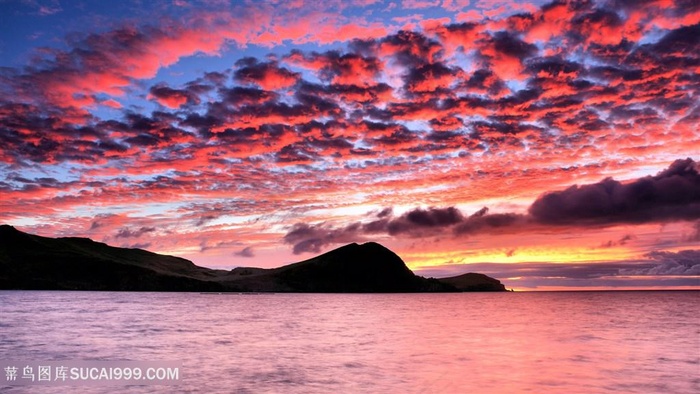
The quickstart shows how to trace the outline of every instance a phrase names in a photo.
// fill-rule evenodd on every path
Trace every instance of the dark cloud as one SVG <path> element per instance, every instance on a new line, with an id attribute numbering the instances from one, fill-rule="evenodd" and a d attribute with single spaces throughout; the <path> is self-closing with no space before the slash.
<path id="1" fill-rule="evenodd" d="M 344 138 L 338 137 L 331 137 L 321 138 L 309 137 L 303 141 L 303 145 L 304 144 L 312 148 L 318 149 L 323 152 L 324 151 L 332 152 L 337 153 L 344 152 L 348 152 L 353 148 L 353 144 Z"/>
<path id="2" fill-rule="evenodd" d="M 679 252 L 659 251 L 651 252 L 645 255 L 649 260 L 653 261 L 653 265 L 649 267 L 635 268 L 623 268 L 619 270 L 619 274 L 632 276 L 641 275 L 651 275 L 655 276 L 666 275 L 677 275 L 700 276 L 700 250 L 684 250 Z"/>
<path id="3" fill-rule="evenodd" d="M 26 178 L 16 175 L 10 174 L 7 178 L 10 182 L 23 184 L 22 189 L 37 188 L 59 189 L 70 185 L 70 183 L 61 182 L 54 178 L 47 177 L 43 177 L 31 179 Z"/>
<path id="4" fill-rule="evenodd" d="M 676 160 L 665 170 L 654 176 L 649 176 L 624 184 L 609 178 L 595 184 L 571 187 L 563 191 L 551 192 L 540 197 L 530 206 L 528 214 L 507 213 L 492 213 L 485 207 L 468 216 L 455 207 L 439 207 L 417 208 L 397 216 L 393 215 L 393 210 L 386 208 L 378 214 L 373 214 L 368 222 L 356 222 L 345 227 L 337 228 L 325 225 L 310 226 L 306 224 L 296 224 L 284 238 L 285 243 L 294 245 L 294 253 L 317 252 L 329 244 L 349 242 L 379 234 L 403 237 L 429 237 L 441 235 L 466 236 L 488 233 L 510 233 L 540 230 L 550 225 L 565 226 L 602 226 L 626 223 L 641 223 L 700 219 L 700 175 L 696 164 L 692 159 Z M 627 234 L 618 240 L 605 243 L 600 247 L 623 245 L 635 239 L 634 234 Z"/>
<path id="5" fill-rule="evenodd" d="M 689 56 L 687 61 L 696 62 L 699 55 L 697 50 L 700 46 L 697 38 L 700 33 L 700 23 L 692 25 L 680 27 L 670 31 L 654 44 L 647 44 L 650 46 L 641 48 L 641 50 L 648 48 L 654 53 L 665 55 L 667 57 L 674 57 L 680 61 L 685 58 L 680 54 L 695 54 L 695 56 Z"/>
<path id="6" fill-rule="evenodd" d="M 18 163 L 27 160 L 37 163 L 72 161 L 84 163 L 93 163 L 110 154 L 114 150 L 118 152 L 124 148 L 121 144 L 112 142 L 104 131 L 97 125 L 83 125 L 66 123 L 61 117 L 68 114 L 53 110 L 46 110 L 34 105 L 13 103 L 4 103 L 0 102 L 0 151 L 5 162 L 12 161 Z"/>
<path id="7" fill-rule="evenodd" d="M 571 22 L 572 26 L 568 33 L 570 38 L 579 41 L 585 41 L 591 33 L 602 28 L 609 28 L 607 29 L 619 28 L 624 22 L 614 9 L 600 8 L 594 8 L 586 11 L 580 12 L 577 15 Z M 594 3 L 584 1 L 579 3 L 581 7 L 587 7 Z"/>
<path id="8" fill-rule="evenodd" d="M 609 123 L 600 118 L 598 112 L 591 110 L 581 110 L 574 116 L 564 121 L 565 124 L 577 127 L 581 130 L 586 131 L 597 131 L 606 129 L 610 127 Z M 563 143 L 577 143 L 581 142 L 579 139 L 587 138 L 584 133 L 575 134 L 564 135 L 560 141 Z M 576 106 L 580 105 L 579 99 L 572 99 L 565 102 L 559 102 L 560 106 L 567 106 L 569 105 Z"/>
<path id="9" fill-rule="evenodd" d="M 697 74 L 689 71 L 700 65 L 700 44 L 696 38 L 700 33 L 700 23 L 690 26 L 685 26 L 669 31 L 660 39 L 654 43 L 638 45 L 631 52 L 624 54 L 624 64 L 631 68 L 640 69 L 648 69 L 655 75 L 671 71 L 678 71 L 677 75 L 672 79 L 659 80 L 658 82 L 667 82 L 666 86 L 659 86 L 651 82 L 647 88 L 669 87 L 668 82 L 676 82 L 684 86 L 684 78 L 697 78 Z M 655 97 L 667 102 L 672 103 L 676 101 L 665 97 Z"/>
<path id="10" fill-rule="evenodd" d="M 466 216 L 458 209 L 454 207 L 431 207 L 427 208 L 417 208 L 394 217 L 392 208 L 386 208 L 377 214 L 370 216 L 370 222 L 356 222 L 341 228 L 336 228 L 323 224 L 313 226 L 301 223 L 294 225 L 284 237 L 284 242 L 293 245 L 294 254 L 306 252 L 319 253 L 323 247 L 331 244 L 352 242 L 369 239 L 374 235 L 383 234 L 394 236 L 419 237 L 427 237 L 439 235 L 450 235 L 457 236 L 488 232 L 504 231 L 526 221 L 523 215 L 509 214 L 489 214 L 487 208 L 483 208 L 470 216 Z"/>
<path id="11" fill-rule="evenodd" d="M 216 86 L 223 86 L 228 78 L 228 70 L 223 72 L 205 72 L 202 79 Z"/>
<path id="12" fill-rule="evenodd" d="M 393 214 L 393 208 L 391 207 L 387 207 L 380 211 L 377 215 L 378 218 L 382 218 L 390 216 Z M 700 227 L 700 224 L 699 225 Z"/>
<path id="13" fill-rule="evenodd" d="M 645 120 L 660 120 L 662 119 L 659 114 L 655 109 L 648 107 L 641 108 L 631 105 L 622 105 L 612 108 L 610 111 L 610 118 L 615 120 L 639 122 Z"/>
<path id="14" fill-rule="evenodd" d="M 367 104 L 379 102 L 381 98 L 385 97 L 393 91 L 391 87 L 385 83 L 356 85 L 358 84 L 331 84 L 325 85 L 319 84 L 315 84 L 304 81 L 300 83 L 297 92 L 313 96 L 322 97 L 327 100 L 339 100 L 353 104 Z"/>
<path id="15" fill-rule="evenodd" d="M 254 251 L 253 251 L 252 247 L 246 247 L 241 250 L 234 252 L 234 255 L 239 257 L 250 258 L 255 257 Z"/>
<path id="16" fill-rule="evenodd" d="M 587 75 L 610 82 L 627 81 L 634 81 L 642 79 L 644 75 L 642 70 L 634 69 L 629 69 L 607 65 L 605 66 L 601 66 L 591 67 L 587 69 Z"/>
<path id="17" fill-rule="evenodd" d="M 583 67 L 578 63 L 567 60 L 565 60 L 558 56 L 551 56 L 547 57 L 539 57 L 526 60 L 527 70 L 536 75 L 540 73 L 544 73 L 552 77 L 557 77 L 561 74 L 574 74 L 580 71 Z"/>
<path id="18" fill-rule="evenodd" d="M 204 225 L 213 220 L 221 217 L 227 215 L 239 216 L 256 214 L 257 210 L 257 204 L 261 202 L 270 203 L 265 200 L 258 201 L 239 198 L 232 198 L 224 201 L 219 201 L 207 203 L 196 203 L 188 204 L 182 208 L 180 213 L 185 219 L 193 221 L 197 227 Z M 247 180 L 240 176 L 230 180 L 231 183 L 239 186 Z"/>
<path id="19" fill-rule="evenodd" d="M 235 71 L 234 76 L 235 80 L 242 83 L 251 83 L 256 84 L 266 89 L 275 90 L 291 86 L 295 84 L 300 78 L 300 74 L 293 72 L 286 68 L 280 66 L 276 61 L 260 62 L 254 58 L 247 57 L 236 62 L 236 64 L 239 68 Z"/>
<path id="20" fill-rule="evenodd" d="M 461 74 L 462 70 L 457 67 L 449 67 L 440 61 L 428 64 L 424 64 L 414 68 L 410 68 L 409 71 L 403 78 L 406 90 L 413 93 L 429 93 L 434 92 L 442 88 L 447 88 L 453 83 L 457 82 L 453 79 Z"/>
<path id="21" fill-rule="evenodd" d="M 125 136 L 121 141 L 117 140 L 106 139 L 100 142 L 98 146 L 108 152 L 121 153 L 129 148 L 124 145 L 155 148 L 156 147 L 164 147 L 171 144 L 175 141 L 182 142 L 191 142 L 195 137 L 193 134 L 176 126 L 179 122 L 180 118 L 167 112 L 159 111 L 153 111 L 150 116 L 129 112 L 124 115 L 124 121 L 111 121 L 97 123 L 96 127 L 103 130 L 118 131 Z"/>
<path id="22" fill-rule="evenodd" d="M 150 233 L 157 230 L 153 227 L 144 227 L 146 226 L 135 229 L 131 229 L 126 227 L 120 229 L 115 236 L 115 238 L 138 238 L 145 234 Z"/>
<path id="23" fill-rule="evenodd" d="M 295 144 L 293 145 L 288 145 L 281 148 L 279 152 L 276 153 L 276 161 L 283 163 L 301 163 L 312 162 L 316 158 L 317 154 L 304 145 L 300 144 Z"/>
<path id="24" fill-rule="evenodd" d="M 530 207 L 529 213 L 538 223 L 568 225 L 583 224 L 641 223 L 680 220 L 692 220 L 700 218 L 700 176 L 697 163 L 689 158 L 684 160 L 677 160 L 667 169 L 654 176 L 649 176 L 624 184 L 609 178 L 595 184 L 573 186 L 563 191 L 547 193 L 537 199 Z"/>
<path id="25" fill-rule="evenodd" d="M 388 233 L 393 235 L 402 233 L 411 232 L 427 228 L 446 228 L 461 222 L 465 219 L 461 212 L 455 207 L 439 208 L 431 207 L 426 209 L 418 208 L 405 213 L 399 217 L 394 219 L 387 223 L 387 229 Z"/>
<path id="26" fill-rule="evenodd" d="M 525 59 L 533 56 L 537 54 L 537 49 L 536 45 L 528 43 L 522 40 L 516 35 L 507 31 L 499 31 L 492 35 L 492 43 L 495 50 L 510 57 L 521 59 Z"/>
<path id="27" fill-rule="evenodd" d="M 301 94 L 296 94 L 301 103 L 292 105 L 278 102 L 274 103 L 270 102 L 259 105 L 252 105 L 244 107 L 231 115 L 243 117 L 256 115 L 262 118 L 292 118 L 297 117 L 307 119 L 317 118 L 325 116 L 338 115 L 343 112 L 337 103 L 323 99 L 317 96 Z"/>
<path id="28" fill-rule="evenodd" d="M 351 242 L 364 239 L 372 235 L 381 234 L 396 236 L 421 237 L 440 235 L 461 235 L 499 231 L 525 221 L 523 215 L 509 214 L 488 214 L 488 209 L 484 208 L 473 215 L 468 217 L 455 207 L 449 207 L 443 208 L 432 207 L 428 208 L 417 208 L 396 217 L 390 207 L 381 211 L 379 215 L 373 216 L 369 222 L 356 222 L 344 227 L 336 228 L 322 224 L 313 226 L 302 223 L 296 224 L 284 237 L 284 242 L 294 245 L 294 253 L 311 252 L 317 253 L 327 245 L 336 243 Z"/>
<path id="29" fill-rule="evenodd" d="M 330 243 L 329 241 L 321 238 L 312 238 L 306 239 L 300 241 L 293 246 L 293 254 L 311 253 L 315 253 L 317 254 L 321 252 L 321 249 Z"/>
<path id="30" fill-rule="evenodd" d="M 399 126 L 397 130 L 393 132 L 389 135 L 384 135 L 380 137 L 374 138 L 370 141 L 377 143 L 381 145 L 401 145 L 410 144 L 419 138 L 416 134 L 404 126 Z"/>
<path id="31" fill-rule="evenodd" d="M 439 60 L 443 54 L 443 46 L 438 42 L 433 40 L 418 32 L 402 30 L 395 34 L 386 37 L 379 42 L 382 47 L 388 48 L 397 62 L 403 66 L 416 67 L 426 64 L 435 62 Z"/>
<path id="32" fill-rule="evenodd" d="M 519 226 L 526 224 L 528 219 L 523 215 L 512 213 L 507 213 L 485 214 L 479 215 L 473 215 L 459 223 L 454 229 L 455 235 L 468 235 L 486 232 L 513 231 Z"/>
<path id="33" fill-rule="evenodd" d="M 301 92 L 297 92 L 296 97 L 300 104 L 300 108 L 307 108 L 316 112 L 327 114 L 332 114 L 339 115 L 343 113 L 338 103 L 329 98 L 324 97 L 312 94 L 308 94 Z"/>
<path id="34" fill-rule="evenodd" d="M 480 133 L 488 133 L 509 134 L 513 135 L 532 130 L 538 131 L 542 129 L 530 124 L 514 122 L 499 122 L 475 121 L 473 122 L 469 122 L 469 124 L 477 134 L 475 135 L 480 135 Z"/>
<path id="35" fill-rule="evenodd" d="M 462 87 L 468 91 L 482 92 L 481 91 L 494 95 L 497 95 L 506 89 L 506 85 L 504 81 L 497 76 L 489 69 L 485 69 L 481 68 L 473 72 L 469 79 L 462 83 Z"/>
<path id="36" fill-rule="evenodd" d="M 231 88 L 224 88 L 220 89 L 219 93 L 222 98 L 222 104 L 227 105 L 236 106 L 251 105 L 264 103 L 277 100 L 280 97 L 278 93 L 273 92 L 256 88 L 244 87 L 235 87 Z"/>
<path id="37" fill-rule="evenodd" d="M 593 42 L 589 44 L 590 53 L 598 59 L 610 64 L 621 64 L 626 62 L 626 58 L 629 54 L 629 53 L 635 49 L 635 43 L 624 38 L 619 43 L 615 44 L 601 44 Z"/>
<path id="38" fill-rule="evenodd" d="M 191 85 L 187 88 L 183 89 L 176 89 L 169 87 L 166 83 L 161 83 L 151 87 L 149 91 L 151 96 L 157 99 L 162 104 L 173 108 L 177 108 L 186 104 L 191 105 L 195 105 L 201 102 L 199 95 L 214 88 L 204 85 Z"/>
<path id="39" fill-rule="evenodd" d="M 293 254 L 310 253 L 318 253 L 326 246 L 330 244 L 347 243 L 355 242 L 361 239 L 358 230 L 361 228 L 359 223 L 352 224 L 343 228 L 337 229 L 322 224 L 313 226 L 303 223 L 296 223 L 283 238 L 285 243 L 293 245 Z"/>
<path id="40" fill-rule="evenodd" d="M 374 79 L 383 68 L 382 62 L 377 57 L 369 55 L 365 55 L 360 51 L 353 51 L 346 53 L 342 53 L 336 50 L 329 51 L 322 53 L 312 52 L 309 54 L 305 54 L 301 51 L 294 49 L 284 59 L 290 62 L 318 69 L 320 79 L 331 84 L 339 84 L 343 85 L 353 84 L 357 85 L 366 83 Z"/>
<path id="41" fill-rule="evenodd" d="M 138 243 L 123 245 L 123 247 L 135 249 L 142 249 L 146 250 L 150 248 L 152 244 L 153 243 L 147 242 L 149 243 Z"/>
<path id="42" fill-rule="evenodd" d="M 609 248 L 615 246 L 621 246 L 625 245 L 630 241 L 636 239 L 636 237 L 632 234 L 627 234 L 616 241 L 612 241 L 612 240 L 605 242 L 600 246 L 604 248 Z"/>

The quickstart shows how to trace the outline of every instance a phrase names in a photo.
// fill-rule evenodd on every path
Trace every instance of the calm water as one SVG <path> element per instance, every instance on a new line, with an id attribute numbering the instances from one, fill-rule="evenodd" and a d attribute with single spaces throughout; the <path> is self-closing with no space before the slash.
<path id="1" fill-rule="evenodd" d="M 180 386 L 109 386 L 0 387 L 8 392 L 137 392 L 336 393 L 523 393 L 700 393 L 700 292 L 617 292 L 348 295 L 312 294 L 220 295 L 186 293 L 30 292 L 0 292 L 0 359 L 44 360 L 182 360 Z"/>

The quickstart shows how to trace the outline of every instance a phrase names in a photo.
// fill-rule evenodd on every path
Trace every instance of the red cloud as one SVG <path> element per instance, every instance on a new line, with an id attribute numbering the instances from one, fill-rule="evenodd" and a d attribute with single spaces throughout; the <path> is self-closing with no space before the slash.
<path id="1" fill-rule="evenodd" d="M 292 72 L 285 68 L 281 68 L 277 66 L 276 62 L 260 63 L 255 60 L 248 62 L 248 64 L 245 59 L 237 63 L 244 65 L 235 72 L 235 79 L 243 83 L 254 83 L 266 90 L 277 90 L 290 87 L 300 80 L 300 74 Z"/>
<path id="2" fill-rule="evenodd" d="M 117 101 L 113 99 L 108 99 L 103 101 L 102 100 L 101 104 L 115 109 L 119 109 L 122 108 L 122 104 Z"/>
<path id="3" fill-rule="evenodd" d="M 330 51 L 325 53 L 313 53 L 307 56 L 299 52 L 294 52 L 285 58 L 285 61 L 298 66 L 317 71 L 322 78 L 329 81 L 334 84 L 364 86 L 375 84 L 376 77 L 381 73 L 384 68 L 383 62 L 375 57 L 367 57 L 352 53 L 344 54 L 334 51 Z"/>

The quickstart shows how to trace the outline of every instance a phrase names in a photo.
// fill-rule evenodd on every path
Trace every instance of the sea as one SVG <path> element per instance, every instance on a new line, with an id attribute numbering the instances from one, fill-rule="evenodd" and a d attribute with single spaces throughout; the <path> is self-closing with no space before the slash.
<path id="1" fill-rule="evenodd" d="M 535 292 L 423 294 L 250 294 L 34 291 L 0 291 L 0 391 L 10 393 L 337 393 L 700 393 L 700 291 Z M 47 364 L 94 365 L 100 368 L 118 361 L 141 363 L 177 363 L 177 379 L 167 381 L 107 381 L 63 380 L 19 384 L 25 366 Z M 14 381 L 8 381 L 8 363 L 17 363 L 18 373 Z"/>

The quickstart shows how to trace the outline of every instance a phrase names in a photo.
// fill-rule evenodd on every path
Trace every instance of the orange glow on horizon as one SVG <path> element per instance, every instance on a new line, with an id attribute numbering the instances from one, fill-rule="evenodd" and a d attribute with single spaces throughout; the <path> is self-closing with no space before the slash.
<path id="1" fill-rule="evenodd" d="M 616 287 L 610 286 L 589 286 L 585 287 L 575 286 L 539 286 L 535 288 L 512 286 L 505 285 L 508 290 L 512 289 L 516 292 L 549 292 L 584 291 L 678 291 L 700 291 L 700 285 L 696 286 L 628 286 L 628 285 Z"/>
<path id="2" fill-rule="evenodd" d="M 545 247 L 530 247 L 510 250 L 505 248 L 491 249 L 475 252 L 456 251 L 444 252 L 414 253 L 405 253 L 405 260 L 409 268 L 437 267 L 457 262 L 461 264 L 488 263 L 501 263 L 512 264 L 534 262 L 559 263 L 589 263 L 639 258 L 637 251 L 627 247 L 615 247 L 600 249 L 581 247 L 572 247 L 568 248 L 560 247 L 549 248 Z"/>

